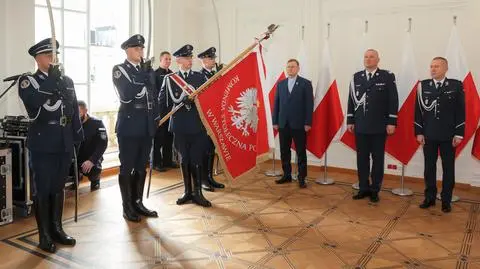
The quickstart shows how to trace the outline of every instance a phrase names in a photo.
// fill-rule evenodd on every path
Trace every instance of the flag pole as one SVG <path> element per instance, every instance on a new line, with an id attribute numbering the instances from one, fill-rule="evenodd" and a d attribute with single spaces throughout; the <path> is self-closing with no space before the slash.
<path id="1" fill-rule="evenodd" d="M 323 177 L 320 177 L 315 180 L 316 183 L 322 185 L 331 185 L 335 183 L 335 182 L 332 178 L 328 178 L 327 169 L 327 157 L 328 147 L 325 151 L 324 156 L 324 166 Z M 330 32 L 331 24 L 329 23 L 327 23 L 327 40 L 328 40 L 330 36 Z"/>
<path id="2" fill-rule="evenodd" d="M 402 164 L 402 171 L 400 183 L 400 188 L 396 188 L 392 190 L 392 193 L 399 196 L 409 196 L 413 195 L 413 191 L 409 189 L 404 187 L 405 171 L 405 165 Z M 408 29 L 407 31 L 409 35 L 411 34 L 412 26 L 412 18 L 409 18 L 408 20 L 409 22 Z"/>
<path id="3" fill-rule="evenodd" d="M 276 149 L 274 149 L 272 155 L 273 153 L 273 165 L 271 170 L 267 170 L 265 173 L 266 176 L 271 177 L 277 177 L 283 174 L 279 171 L 276 171 Z"/>
<path id="4" fill-rule="evenodd" d="M 268 26 L 267 31 L 262 34 L 259 38 L 255 38 L 255 41 L 248 47 L 243 51 L 228 64 L 213 76 L 206 82 L 192 93 L 188 98 L 192 100 L 195 96 L 199 94 L 222 76 L 232 68 L 249 53 L 259 44 L 263 41 L 269 38 L 280 25 L 272 24 Z M 184 106 L 184 103 L 181 103 L 175 107 L 159 121 L 158 126 L 162 125 L 174 114 L 181 108 Z"/>
<path id="5" fill-rule="evenodd" d="M 367 34 L 369 29 L 369 27 L 368 29 L 369 23 L 367 19 L 365 22 L 365 25 L 364 34 Z M 352 184 L 352 188 L 356 190 L 359 190 L 360 189 L 358 180 L 356 183 Z"/>

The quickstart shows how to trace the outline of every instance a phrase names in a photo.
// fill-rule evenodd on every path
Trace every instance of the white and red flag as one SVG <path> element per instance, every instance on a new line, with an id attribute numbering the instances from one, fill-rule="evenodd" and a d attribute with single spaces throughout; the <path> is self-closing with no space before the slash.
<path id="1" fill-rule="evenodd" d="M 456 158 L 458 156 L 473 136 L 477 128 L 480 116 L 480 100 L 471 71 L 469 70 L 464 51 L 457 31 L 457 27 L 453 26 L 447 50 L 446 57 L 449 63 L 449 69 L 447 75 L 448 78 L 458 79 L 463 82 L 463 84 L 465 95 L 465 132 L 463 140 L 456 148 Z"/>
<path id="2" fill-rule="evenodd" d="M 400 108 L 398 115 L 397 126 L 395 134 L 387 138 L 385 151 L 404 165 L 407 165 L 417 151 L 419 144 L 417 143 L 414 131 L 414 122 L 415 104 L 417 88 L 419 83 L 415 60 L 414 51 L 410 33 L 408 33 L 405 42 L 402 63 L 402 71 L 398 74 L 396 82 L 398 91 L 399 104 Z"/>
<path id="3" fill-rule="evenodd" d="M 328 41 L 326 41 L 322 55 L 322 60 L 320 68 L 320 72 L 318 82 L 315 89 L 314 110 L 312 120 L 312 128 L 307 135 L 307 142 L 306 146 L 308 150 L 318 158 L 322 158 L 330 144 L 342 125 L 344 118 L 336 80 L 332 74 L 332 70 L 329 45 Z"/>

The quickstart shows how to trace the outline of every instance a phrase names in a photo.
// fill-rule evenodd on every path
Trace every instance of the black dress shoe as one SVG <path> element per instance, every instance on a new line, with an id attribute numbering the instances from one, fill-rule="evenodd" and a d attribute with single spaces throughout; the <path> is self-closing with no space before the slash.
<path id="1" fill-rule="evenodd" d="M 447 213 L 451 212 L 451 207 L 450 203 L 442 203 L 442 212 Z"/>
<path id="2" fill-rule="evenodd" d="M 291 176 L 284 176 L 286 175 L 282 176 L 283 177 L 277 180 L 275 180 L 275 183 L 278 184 L 282 184 L 292 182 L 292 180 Z"/>
<path id="3" fill-rule="evenodd" d="M 167 170 L 165 167 L 161 166 L 155 166 L 154 165 L 153 170 L 160 172 L 166 172 Z"/>
<path id="4" fill-rule="evenodd" d="M 425 199 L 422 204 L 419 205 L 419 208 L 423 209 L 427 209 L 427 208 L 435 206 L 435 200 Z"/>
<path id="5" fill-rule="evenodd" d="M 371 193 L 370 197 L 370 201 L 373 203 L 378 203 L 380 199 L 377 192 L 372 192 L 374 193 Z"/>
<path id="6" fill-rule="evenodd" d="M 169 168 L 178 169 L 180 167 L 177 163 L 171 162 L 173 163 L 169 164 L 164 165 L 164 166 Z"/>
<path id="7" fill-rule="evenodd" d="M 100 181 L 92 181 L 90 184 L 90 190 L 92 191 L 96 191 L 96 190 L 100 189 Z"/>
<path id="8" fill-rule="evenodd" d="M 351 198 L 354 200 L 358 200 L 363 199 L 370 196 L 370 192 L 363 192 L 359 191 L 359 192 Z"/>
<path id="9" fill-rule="evenodd" d="M 299 179 L 299 187 L 302 188 L 306 188 L 307 186 L 305 179 Z"/>

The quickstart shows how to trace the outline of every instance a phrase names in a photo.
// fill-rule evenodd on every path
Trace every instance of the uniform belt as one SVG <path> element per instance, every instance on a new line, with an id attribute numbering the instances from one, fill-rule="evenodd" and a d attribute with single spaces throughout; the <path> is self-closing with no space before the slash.
<path id="1" fill-rule="evenodd" d="M 65 126 L 67 124 L 72 122 L 71 118 L 67 117 L 66 116 L 63 120 L 62 118 L 59 120 L 51 120 L 47 121 L 47 124 L 50 125 L 56 125 Z"/>
<path id="2" fill-rule="evenodd" d="M 153 103 L 149 102 L 148 101 L 147 105 L 143 104 L 134 104 L 134 108 L 137 109 L 146 109 L 151 110 L 153 107 Z"/>

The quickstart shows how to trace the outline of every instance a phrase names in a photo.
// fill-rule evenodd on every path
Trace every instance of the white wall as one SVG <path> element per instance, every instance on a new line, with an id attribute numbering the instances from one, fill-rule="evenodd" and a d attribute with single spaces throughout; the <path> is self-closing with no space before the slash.
<path id="1" fill-rule="evenodd" d="M 34 24 L 34 0 L 23 0 L 19 1 L 13 0 L 7 0 L 0 3 L 0 15 L 2 19 L 0 22 L 0 33 L 4 38 L 0 42 L 0 51 L 5 57 L 0 68 L 0 78 L 2 79 L 9 76 L 25 72 L 33 71 L 34 67 L 34 63 L 33 59 L 27 52 L 29 47 L 34 44 L 35 29 Z M 9 93 L 0 100 L 0 118 L 7 114 L 12 115 L 22 114 L 24 110 L 17 93 L 16 85 Z M 1 82 L 0 85 L 2 92 L 9 84 Z M 45 21 L 45 27 L 49 27 L 49 22 Z"/>
<path id="2" fill-rule="evenodd" d="M 480 56 L 478 52 L 480 41 L 480 1 L 476 0 L 363 0 L 302 0 L 298 1 L 276 0 L 245 0 L 241 1 L 229 0 L 215 0 L 220 19 L 221 55 L 222 62 L 228 62 L 252 41 L 254 36 L 264 31 L 265 27 L 272 23 L 282 25 L 271 40 L 266 42 L 265 46 L 282 46 L 283 53 L 278 55 L 282 62 L 291 57 L 296 57 L 301 36 L 301 26 L 305 26 L 304 38 L 309 59 L 308 65 L 311 70 L 311 79 L 315 82 L 318 76 L 319 57 L 326 34 L 326 24 L 331 23 L 330 45 L 335 75 L 339 86 L 341 99 L 346 105 L 349 80 L 358 67 L 362 57 L 359 47 L 362 41 L 365 20 L 369 20 L 369 28 L 366 45 L 378 49 L 381 54 L 381 66 L 398 74 L 401 69 L 402 45 L 409 18 L 413 20 L 412 36 L 417 60 L 417 68 L 421 78 L 427 78 L 429 62 L 435 56 L 444 56 L 454 16 L 458 16 L 457 26 L 467 55 L 469 65 L 480 88 Z M 211 0 L 193 0 L 183 1 L 166 0 L 156 1 L 155 40 L 155 54 L 164 49 L 175 50 L 187 42 L 192 43 L 197 51 L 213 46 L 218 47 L 218 34 Z M 470 144 L 457 161 L 457 181 L 480 185 L 479 163 L 470 157 Z M 331 166 L 356 169 L 356 158 L 352 151 L 336 141 L 329 150 L 328 159 Z M 423 177 L 423 154 L 419 151 L 406 169 L 406 176 Z M 310 158 L 311 164 L 320 164 L 320 159 Z M 386 164 L 400 164 L 387 157 Z M 400 174 L 399 170 L 386 173 Z"/>

